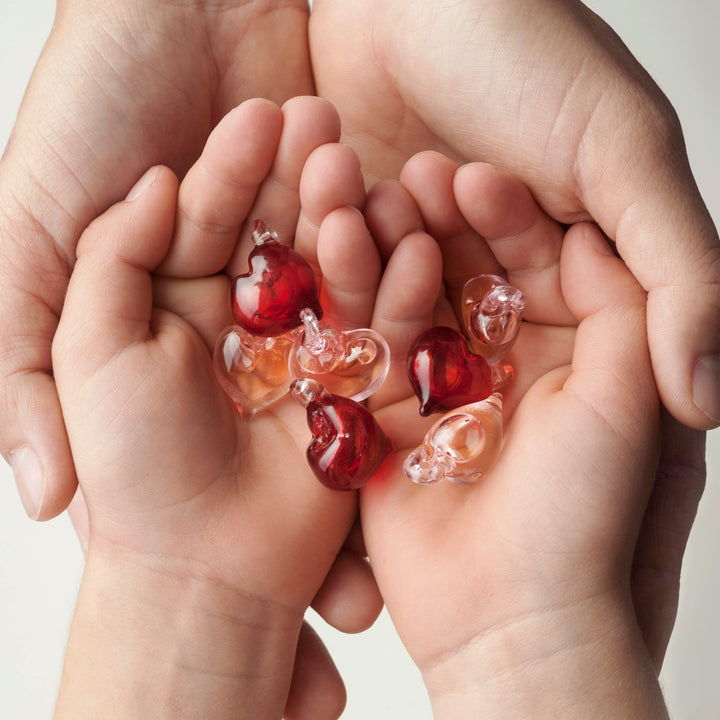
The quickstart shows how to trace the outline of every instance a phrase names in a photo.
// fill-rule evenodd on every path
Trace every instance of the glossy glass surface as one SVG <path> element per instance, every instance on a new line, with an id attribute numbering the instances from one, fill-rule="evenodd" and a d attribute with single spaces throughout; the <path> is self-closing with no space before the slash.
<path id="1" fill-rule="evenodd" d="M 502 413 L 502 398 L 499 393 L 495 393 L 485 400 L 465 405 L 449 412 L 437 421 L 427 433 L 422 445 L 412 452 L 405 461 L 404 472 L 414 482 L 425 485 L 434 484 L 444 479 L 460 485 L 476 483 L 494 464 L 500 452 L 503 434 Z"/>
<path id="2" fill-rule="evenodd" d="M 407 362 L 408 375 L 414 391 L 420 401 L 420 414 L 425 416 L 438 412 L 446 412 L 462 405 L 484 399 L 512 378 L 512 367 L 504 365 L 493 370 L 485 358 L 470 351 L 465 338 L 459 331 L 449 327 L 440 326 L 427 330 L 416 339 L 409 352 Z"/>
<path id="3" fill-rule="evenodd" d="M 314 473 L 323 485 L 334 490 L 352 490 L 360 488 L 375 474 L 390 450 L 390 442 L 370 412 L 363 406 L 352 400 L 330 393 L 316 380 L 302 379 L 293 382 L 290 393 L 306 408 L 308 425 L 312 433 L 312 439 L 307 451 L 307 460 Z"/>
<path id="4" fill-rule="evenodd" d="M 278 242 L 275 235 L 268 230 L 262 221 L 257 221 L 253 237 L 256 245 L 248 257 L 249 270 L 246 274 L 235 277 L 231 285 L 231 304 L 234 317 L 239 326 L 253 335 L 273 336 L 285 333 L 301 325 L 300 312 L 305 308 L 310 308 L 317 317 L 323 317 L 313 270 L 304 258 L 296 251 Z"/>

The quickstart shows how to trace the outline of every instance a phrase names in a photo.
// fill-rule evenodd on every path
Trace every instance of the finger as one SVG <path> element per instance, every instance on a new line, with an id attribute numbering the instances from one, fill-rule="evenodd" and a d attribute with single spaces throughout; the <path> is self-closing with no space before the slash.
<path id="1" fill-rule="evenodd" d="M 253 208 L 253 217 L 260 217 L 269 220 L 282 238 L 288 240 L 292 239 L 300 210 L 300 183 L 307 159 L 317 148 L 329 143 L 336 143 L 340 136 L 340 121 L 336 111 L 331 104 L 318 97 L 298 97 L 287 101 L 282 108 L 284 122 L 283 131 L 276 158 L 268 178 L 268 182 L 263 185 Z"/>
<path id="2" fill-rule="evenodd" d="M 201 156 L 188 172 L 181 185 L 178 198 L 176 228 L 172 247 L 159 270 L 163 274 L 179 277 L 201 277 L 219 272 L 228 263 L 244 221 L 262 182 L 272 166 L 283 125 L 282 111 L 268 100 L 249 100 L 240 105 L 223 118 L 210 135 Z"/>
<path id="3" fill-rule="evenodd" d="M 637 477 L 637 461 L 644 458 L 648 464 L 642 477 L 653 477 L 652 465 L 656 460 L 654 429 L 659 421 L 657 396 L 651 369 L 645 329 L 645 293 L 621 260 L 617 258 L 596 226 L 588 223 L 575 225 L 567 234 L 561 260 L 564 293 L 569 308 L 579 320 L 572 359 L 572 371 L 563 388 L 565 398 L 582 402 L 580 410 L 590 413 L 604 424 L 605 430 L 616 437 L 618 445 L 617 456 L 628 460 L 627 477 Z M 623 498 L 621 515 L 639 522 L 650 487 L 635 487 L 625 479 L 614 490 Z"/>
<path id="4" fill-rule="evenodd" d="M 390 258 L 378 289 L 372 328 L 381 334 L 387 341 L 391 357 L 388 375 L 382 386 L 371 398 L 369 407 L 378 408 L 392 403 L 413 394 L 406 370 L 407 354 L 412 344 L 419 334 L 433 325 L 442 283 L 442 255 L 437 243 L 426 233 L 416 232 L 404 238 L 398 245 Z M 450 309 L 446 307 L 446 316 L 452 316 Z M 452 322 L 451 317 L 446 317 L 445 322 Z"/>
<path id="5" fill-rule="evenodd" d="M 362 213 L 354 207 L 344 207 L 332 212 L 323 220 L 317 239 L 317 256 L 322 278 L 321 295 L 321 304 L 325 312 L 324 320 L 343 330 L 368 326 L 371 322 L 377 289 L 380 279 L 381 270 L 379 253 L 368 230 Z"/>
<path id="6" fill-rule="evenodd" d="M 639 534 L 633 562 L 632 578 L 632 591 L 636 614 L 645 642 L 656 669 L 660 672 L 677 613 L 682 562 L 690 532 L 693 525 L 706 480 L 705 454 L 705 433 L 682 426 L 665 411 L 662 422 L 662 444 L 658 471 Z"/>
<path id="7" fill-rule="evenodd" d="M 410 159 L 402 170 L 400 180 L 413 196 L 420 210 L 428 233 L 434 237 L 442 250 L 443 262 L 443 277 L 449 298 L 454 308 L 459 308 L 462 287 L 469 278 L 482 273 L 500 273 L 502 269 L 485 242 L 466 221 L 456 203 L 453 185 L 458 164 L 437 152 L 422 152 Z"/>
<path id="8" fill-rule="evenodd" d="M 328 624 L 345 633 L 358 633 L 368 629 L 375 621 L 383 608 L 383 600 L 368 562 L 363 558 L 343 548 L 338 555 L 323 584 L 310 605 Z"/>
<path id="9" fill-rule="evenodd" d="M 524 313 L 525 320 L 546 324 L 563 325 L 573 324 L 574 319 L 566 305 L 560 283 L 560 257 L 564 232 L 561 226 L 551 218 L 538 206 L 526 185 L 519 178 L 500 172 L 488 164 L 472 163 L 457 169 L 454 180 L 454 191 L 458 207 L 474 230 L 481 235 L 503 269 L 510 284 L 523 291 L 529 301 Z M 541 302 L 534 302 L 533 298 L 540 298 Z"/>
<path id="10" fill-rule="evenodd" d="M 0 396 L 3 408 L 3 428 L 0 434 L 3 456 L 13 471 L 19 496 L 27 515 L 33 520 L 46 520 L 54 517 L 66 509 L 76 490 L 77 480 L 56 387 L 50 368 L 49 349 L 40 369 L 35 362 L 28 363 L 26 354 L 20 353 L 11 359 L 21 367 L 7 371 Z M 30 303 L 19 307 L 27 307 L 31 312 L 36 309 Z M 23 312 L 22 317 L 31 317 Z"/>
<path id="11" fill-rule="evenodd" d="M 282 108 L 283 126 L 274 162 L 258 191 L 257 197 L 247 216 L 248 221 L 241 232 L 240 239 L 229 265 L 230 274 L 245 272 L 247 256 L 252 246 L 251 236 L 253 223 L 257 219 L 263 219 L 271 229 L 277 232 L 281 241 L 290 243 L 295 236 L 301 209 L 300 193 L 303 171 L 309 156 L 320 146 L 338 141 L 340 134 L 339 118 L 333 107 L 321 98 L 302 97 L 289 100 Z"/>
<path id="12" fill-rule="evenodd" d="M 649 356 L 644 328 L 645 293 L 620 259 L 616 257 L 597 227 L 588 223 L 575 225 L 568 233 L 562 257 L 563 290 L 568 306 L 579 321 L 572 362 L 573 377 L 578 377 L 580 391 L 587 397 L 595 391 L 606 395 L 610 378 L 618 379 L 610 394 L 619 395 L 621 391 L 630 391 L 630 397 L 651 395 L 652 378 L 649 372 Z M 625 401 L 619 404 L 622 410 L 629 404 Z"/>
<path id="13" fill-rule="evenodd" d="M 347 536 L 344 546 L 346 550 L 361 558 L 367 558 L 367 553 L 363 537 L 361 521 L 359 515 L 358 515 Z"/>
<path id="14" fill-rule="evenodd" d="M 343 682 L 332 659 L 322 641 L 307 622 L 303 622 L 299 635 L 292 679 L 283 717 L 287 720 L 336 720 L 341 715 L 346 703 L 346 694 Z"/>
<path id="15" fill-rule="evenodd" d="M 506 422 L 510 420 L 517 406 L 536 383 L 557 368 L 569 367 L 572 362 L 575 334 L 575 327 L 550 327 L 525 321 L 515 344 L 506 359 L 514 369 L 514 377 L 511 383 L 503 389 L 503 417 Z"/>
<path id="16" fill-rule="evenodd" d="M 40 521 L 54 517 L 65 509 L 75 493 L 77 481 L 52 371 L 51 347 L 72 266 L 72 259 L 66 255 L 40 221 L 23 209 L 5 181 L 1 188 L 0 236 L 3 248 L 0 266 L 0 388 L 0 452 L 13 470 L 20 498 L 29 517 Z M 2 163 L 4 181 L 12 179 L 10 156 L 6 154 Z M 35 198 L 41 205 L 48 200 L 41 188 Z"/>
<path id="17" fill-rule="evenodd" d="M 400 240 L 411 233 L 425 231 L 424 224 L 418 207 L 410 193 L 399 181 L 385 180 L 377 183 L 371 188 L 367 195 L 364 213 L 367 225 L 376 243 L 382 259 L 386 263 Z"/>
<path id="18" fill-rule="evenodd" d="M 72 392 L 75 384 L 95 372 L 116 354 L 131 345 L 149 339 L 153 308 L 151 271 L 161 262 L 169 247 L 172 234 L 177 192 L 177 180 L 171 171 L 161 166 L 149 170 L 125 201 L 114 206 L 94 222 L 82 236 L 78 245 L 78 259 L 72 276 L 64 309 L 53 346 L 53 365 L 62 378 L 65 391 Z M 91 314 L 85 311 L 92 306 Z"/>
<path id="19" fill-rule="evenodd" d="M 358 158 L 349 147 L 335 143 L 330 143 L 317 148 L 308 158 L 302 173 L 300 189 L 301 210 L 295 233 L 295 247 L 314 267 L 318 269 L 317 250 L 319 230 L 323 221 L 332 211 L 344 207 L 354 207 L 362 211 L 365 200 L 364 182 Z"/>

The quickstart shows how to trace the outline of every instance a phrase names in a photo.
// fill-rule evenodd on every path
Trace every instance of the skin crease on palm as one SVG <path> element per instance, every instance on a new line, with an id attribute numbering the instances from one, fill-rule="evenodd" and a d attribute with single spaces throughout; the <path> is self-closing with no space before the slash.
<path id="1" fill-rule="evenodd" d="M 459 160 L 487 159 L 522 176 L 549 215 L 563 222 L 592 217 L 603 226 L 646 289 L 651 286 L 650 322 L 660 327 L 663 297 L 686 309 L 687 284 L 672 298 L 668 277 L 649 277 L 659 247 L 668 268 L 689 267 L 688 274 L 707 284 L 708 307 L 717 306 L 717 238 L 689 174 L 676 121 L 667 103 L 609 30 L 579 3 L 563 2 L 530 2 L 421 3 L 379 2 L 316 0 L 311 35 L 313 67 L 319 91 L 340 108 L 346 140 L 359 151 L 368 180 L 398 175 L 406 159 L 417 150 L 436 148 Z M 198 155 L 213 124 L 242 99 L 258 95 L 278 101 L 314 90 L 306 43 L 305 2 L 107 4 L 60 2 L 52 35 L 36 70 L 0 169 L 0 240 L 10 256 L 0 272 L 5 303 L 0 320 L 3 330 L 3 406 L 17 415 L 0 430 L 0 447 L 7 457 L 26 442 L 38 441 L 48 475 L 40 518 L 51 517 L 64 509 L 76 485 L 50 373 L 50 340 L 60 311 L 78 236 L 89 221 L 123 195 L 148 165 L 163 161 L 182 176 Z M 666 467 L 678 466 L 663 475 L 666 498 L 649 506 L 658 510 L 645 520 L 654 532 L 677 533 L 684 543 L 702 486 L 702 440 L 684 429 L 681 441 L 665 442 Z M 685 422 L 707 428 L 707 420 L 689 401 L 690 360 L 668 352 L 655 368 L 667 406 Z M 678 327 L 670 345 L 692 344 L 705 353 L 716 349 Z M 648 167 L 654 167 L 654 199 L 640 194 Z M 671 587 L 683 552 L 677 542 L 671 549 Z M 668 557 L 655 549 L 655 564 L 660 579 Z M 687 494 L 675 492 L 683 471 L 692 486 Z M 653 233 L 656 243 L 634 244 L 634 238 Z M 610 194 L 601 180 L 606 174 L 616 178 Z M 678 426 L 668 419 L 668 439 L 677 438 Z M 629 148 L 624 154 L 604 155 L 606 147 Z M 445 62 L 447 44 L 462 55 Z M 717 326 L 713 315 L 709 322 L 700 317 L 694 327 Z M 691 249 L 676 241 L 678 236 L 694 239 Z M 508 69 L 502 82 L 496 81 L 498 66 Z M 531 64 L 537 52 L 550 64 Z M 519 103 L 538 111 L 518 114 Z M 493 38 L 506 39 L 501 49 Z"/>

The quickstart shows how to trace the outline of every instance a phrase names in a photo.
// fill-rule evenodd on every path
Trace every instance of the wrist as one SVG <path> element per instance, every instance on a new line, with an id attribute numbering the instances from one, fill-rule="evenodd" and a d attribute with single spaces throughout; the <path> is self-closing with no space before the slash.
<path id="1" fill-rule="evenodd" d="M 480 715 L 484 718 L 533 717 L 538 720 L 582 717 L 643 720 L 659 720 L 667 715 L 658 681 L 638 628 L 630 603 L 618 598 L 595 598 L 570 606 L 550 609 L 520 618 L 516 621 L 480 634 L 451 654 L 446 654 L 422 670 L 436 720 Z"/>
<path id="2" fill-rule="evenodd" d="M 132 559 L 94 555 L 90 552 L 72 623 L 55 718 L 177 718 L 205 716 L 207 708 L 213 708 L 213 718 L 281 718 L 290 682 L 302 613 L 269 604 L 199 573 L 176 572 L 163 561 L 162 568 Z"/>

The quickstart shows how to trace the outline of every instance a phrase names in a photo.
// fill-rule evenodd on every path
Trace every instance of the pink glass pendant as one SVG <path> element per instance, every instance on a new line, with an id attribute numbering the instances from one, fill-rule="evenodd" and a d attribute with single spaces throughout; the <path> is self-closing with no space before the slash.
<path id="1" fill-rule="evenodd" d="M 291 394 L 307 411 L 307 422 L 313 437 L 307 451 L 307 460 L 314 473 L 323 485 L 334 490 L 354 490 L 362 486 L 375 474 L 390 450 L 390 442 L 372 415 L 365 407 L 354 401 L 328 392 L 319 382 L 311 379 L 298 379 L 291 384 Z"/>
<path id="2" fill-rule="evenodd" d="M 390 362 L 390 352 L 387 343 L 380 334 L 368 328 L 342 332 L 329 325 L 320 323 L 314 312 L 309 307 L 300 312 L 304 328 L 300 331 L 290 352 L 289 363 L 290 374 L 294 379 L 305 378 L 316 380 L 322 384 L 328 392 L 358 401 L 364 400 L 378 389 L 387 375 Z"/>
<path id="3" fill-rule="evenodd" d="M 463 287 L 461 303 L 464 323 L 472 351 L 484 357 L 491 364 L 496 364 L 507 354 L 515 341 L 521 325 L 521 317 L 526 304 L 526 299 L 522 292 L 510 285 L 501 277 L 489 274 L 483 274 L 468 280 Z"/>
<path id="4" fill-rule="evenodd" d="M 276 234 L 268 230 L 264 222 L 258 219 L 253 232 L 254 247 L 248 258 L 249 269 L 247 273 L 234 278 L 231 287 L 231 302 L 233 314 L 238 325 L 253 335 L 270 336 L 280 335 L 301 325 L 300 312 L 303 308 L 311 308 L 317 317 L 322 317 L 322 309 L 320 305 L 313 270 L 304 258 L 296 251 L 280 243 Z"/>
<path id="5" fill-rule="evenodd" d="M 272 403 L 278 400 L 288 392 L 291 381 L 288 366 L 288 357 L 295 338 L 295 333 L 266 338 L 252 335 L 237 325 L 225 330 L 216 343 L 213 360 L 215 374 L 220 384 L 233 401 L 243 416 L 251 417 Z"/>
<path id="6" fill-rule="evenodd" d="M 503 430 L 502 419 L 502 397 L 498 392 L 484 400 L 466 405 L 449 412 L 434 424 L 426 435 L 423 444 L 411 453 L 404 463 L 404 473 L 416 483 L 426 485 L 434 484 L 444 479 L 460 485 L 467 485 L 477 482 L 494 464 L 499 454 L 502 443 Z"/>
<path id="7" fill-rule="evenodd" d="M 485 399 L 496 390 L 504 386 L 513 378 L 514 372 L 510 365 L 490 365 L 484 357 L 470 352 L 465 338 L 460 332 L 449 327 L 434 327 L 424 332 L 415 340 L 408 354 L 407 365 L 408 376 L 414 391 L 421 403 L 419 411 L 421 415 L 426 416 L 436 412 L 446 412 L 459 406 Z"/>

